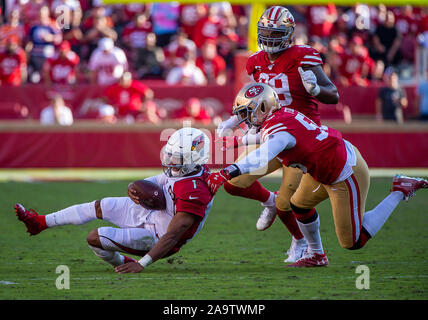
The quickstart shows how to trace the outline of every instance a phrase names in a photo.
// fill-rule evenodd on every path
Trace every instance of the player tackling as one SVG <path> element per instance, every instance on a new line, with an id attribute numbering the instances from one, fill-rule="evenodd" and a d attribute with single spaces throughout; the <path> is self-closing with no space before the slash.
<path id="1" fill-rule="evenodd" d="M 298 168 L 304 173 L 298 188 L 290 199 L 292 211 L 298 222 L 299 227 L 308 242 L 308 249 L 304 256 L 289 266 L 302 267 L 325 266 L 329 263 L 322 245 L 319 229 L 319 218 L 315 207 L 326 198 L 330 199 L 338 243 L 345 249 L 361 249 L 382 227 L 398 204 L 403 200 L 407 200 L 419 189 L 428 187 L 428 180 L 398 175 L 394 177 L 391 193 L 377 206 L 371 211 L 365 212 L 365 206 L 370 180 L 367 164 L 357 149 L 349 142 L 343 139 L 341 133 L 334 129 L 318 125 L 301 113 L 293 109 L 281 108 L 277 93 L 268 85 L 261 83 L 252 83 L 244 86 L 236 97 L 232 111 L 238 118 L 260 128 L 259 142 L 261 146 L 236 163 L 225 168 L 219 172 L 210 174 L 207 181 L 212 193 L 216 193 L 219 187 L 231 179 L 264 167 L 271 159 L 278 158 L 285 166 Z"/>
<path id="2" fill-rule="evenodd" d="M 166 205 L 164 210 L 150 210 L 141 206 L 139 197 L 132 185 L 128 189 L 128 197 L 112 197 L 87 203 L 75 205 L 47 215 L 40 215 L 33 211 L 26 210 L 21 204 L 15 204 L 17 218 L 25 224 L 30 235 L 35 235 L 46 229 L 64 225 L 81 225 L 97 219 L 102 219 L 110 222 L 118 227 L 101 227 L 90 232 L 87 238 L 87 242 L 97 257 L 114 266 L 117 273 L 135 273 L 140 272 L 149 265 L 157 260 L 178 252 L 182 246 L 192 239 L 202 228 L 213 203 L 213 198 L 205 180 L 209 173 L 205 165 L 208 161 L 210 150 L 210 139 L 201 131 L 194 128 L 184 128 L 175 132 L 168 140 L 161 153 L 164 173 L 146 179 L 162 187 Z M 143 257 L 138 261 L 120 254 L 119 251 Z"/>
<path id="3" fill-rule="evenodd" d="M 265 11 L 260 18 L 257 25 L 257 41 L 261 50 L 249 57 L 246 66 L 247 73 L 254 81 L 267 84 L 275 90 L 281 107 L 288 107 L 299 111 L 320 126 L 320 114 L 318 108 L 318 101 L 327 104 L 337 104 L 339 97 L 336 88 L 324 72 L 322 66 L 323 62 L 319 52 L 315 49 L 307 45 L 293 45 L 293 35 L 295 27 L 295 21 L 293 15 L 286 8 L 279 6 L 272 6 Z M 267 163 L 267 168 L 261 173 L 244 174 L 225 183 L 224 188 L 229 194 L 259 201 L 265 207 L 258 220 L 256 226 L 258 230 L 263 231 L 270 227 L 277 215 L 292 235 L 292 242 L 285 262 L 294 262 L 302 256 L 307 247 L 306 241 L 297 224 L 290 205 L 290 199 L 296 190 L 302 177 L 301 171 L 295 168 L 285 166 L 275 158 Z M 232 117 L 220 124 L 217 132 L 226 146 L 242 144 L 247 145 L 259 128 L 251 128 L 243 138 L 224 136 L 240 122 L 236 116 Z M 277 195 L 263 187 L 257 180 L 261 177 L 269 174 L 279 169 L 282 170 L 283 181 L 280 190 Z M 247 153 L 258 146 L 248 146 Z M 245 155 L 245 151 L 237 160 L 241 160 Z"/>

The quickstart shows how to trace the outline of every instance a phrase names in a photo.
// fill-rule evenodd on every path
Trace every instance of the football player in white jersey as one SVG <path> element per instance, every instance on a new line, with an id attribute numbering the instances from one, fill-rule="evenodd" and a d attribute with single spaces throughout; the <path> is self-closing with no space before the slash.
<path id="1" fill-rule="evenodd" d="M 133 189 L 128 190 L 129 197 L 110 197 L 88 203 L 78 204 L 47 215 L 40 215 L 33 210 L 26 210 L 22 204 L 15 204 L 15 210 L 19 220 L 25 224 L 30 235 L 35 235 L 44 230 L 64 225 L 81 225 L 97 219 L 104 219 L 118 227 L 101 227 L 90 232 L 87 238 L 88 245 L 98 257 L 115 267 L 115 271 L 121 273 L 140 272 L 146 267 L 157 260 L 178 252 L 182 246 L 193 238 L 201 229 L 213 203 L 213 199 L 205 180 L 210 173 L 205 165 L 208 161 L 210 150 L 210 139 L 201 131 L 194 128 L 184 128 L 177 131 L 172 135 L 162 150 L 162 164 L 165 172 L 147 179 L 161 187 L 165 196 L 166 208 L 162 210 L 149 210 L 138 204 L 139 200 Z M 118 252 L 128 253 L 143 257 L 137 261 Z"/>

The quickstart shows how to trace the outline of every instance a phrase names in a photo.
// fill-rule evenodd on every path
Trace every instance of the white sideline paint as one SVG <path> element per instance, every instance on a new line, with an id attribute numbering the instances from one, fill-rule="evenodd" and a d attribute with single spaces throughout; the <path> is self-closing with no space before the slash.
<path id="1" fill-rule="evenodd" d="M 117 168 L 87 169 L 89 168 L 61 169 L 52 169 L 45 168 L 41 169 L 0 169 L 0 182 L 38 182 L 61 181 L 74 181 L 78 180 L 87 181 L 95 181 L 102 182 L 104 181 L 140 179 L 161 173 L 163 169 L 157 168 L 137 168 L 133 169 Z M 401 174 L 409 176 L 422 177 L 428 176 L 428 168 L 378 168 L 374 169 L 370 169 L 370 177 L 384 177 L 388 178 L 392 177 L 396 174 Z M 281 180 L 282 170 L 280 169 L 261 179 L 263 181 L 272 181 L 276 182 Z"/>

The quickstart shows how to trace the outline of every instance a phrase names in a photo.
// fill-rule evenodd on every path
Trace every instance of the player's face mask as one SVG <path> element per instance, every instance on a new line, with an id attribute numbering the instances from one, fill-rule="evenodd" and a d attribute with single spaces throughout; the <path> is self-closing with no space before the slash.
<path id="1" fill-rule="evenodd" d="M 257 26 L 257 41 L 260 49 L 267 53 L 272 54 L 280 52 L 287 49 L 290 45 L 295 26 L 294 18 L 290 12 L 286 8 L 278 6 L 273 6 L 266 10 L 259 19 Z"/>
<path id="2" fill-rule="evenodd" d="M 289 33 L 284 31 L 275 31 L 261 27 L 258 27 L 258 35 L 257 39 L 259 47 L 264 51 L 268 53 L 275 53 L 283 51 L 289 47 L 290 37 Z"/>
<path id="3" fill-rule="evenodd" d="M 164 147 L 161 152 L 161 162 L 164 174 L 170 177 L 182 177 L 190 174 L 200 169 L 200 166 L 196 165 L 192 163 L 186 163 L 186 162 L 182 154 L 174 153 L 169 151 Z"/>
<path id="4" fill-rule="evenodd" d="M 167 144 L 161 149 L 161 161 L 164 172 L 168 177 L 183 177 L 200 171 L 203 165 L 207 163 L 209 159 L 210 145 L 210 141 L 207 135 L 200 130 L 195 128 L 183 128 L 173 133 L 168 140 Z"/>
<path id="5" fill-rule="evenodd" d="M 234 113 L 238 118 L 239 121 L 238 126 L 239 124 L 244 123 L 251 127 L 252 126 L 259 126 L 260 122 L 257 115 L 257 110 L 260 108 L 264 108 L 263 103 L 261 107 L 256 102 L 252 101 L 247 105 L 245 105 L 241 106 L 235 110 L 234 109 Z"/>
<path id="6" fill-rule="evenodd" d="M 233 109 L 233 114 L 237 116 L 238 120 L 238 126 L 243 123 L 245 123 L 250 127 L 260 127 L 269 115 L 274 111 L 280 108 L 278 96 L 274 89 L 268 85 L 263 83 L 249 83 L 240 90 L 235 98 Z"/>

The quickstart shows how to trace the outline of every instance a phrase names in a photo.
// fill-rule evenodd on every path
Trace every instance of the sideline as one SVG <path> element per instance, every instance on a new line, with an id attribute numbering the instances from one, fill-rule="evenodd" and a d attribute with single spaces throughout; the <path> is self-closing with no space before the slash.
<path id="1" fill-rule="evenodd" d="M 76 181 L 100 181 L 123 180 L 132 180 L 143 179 L 163 172 L 161 168 L 134 168 L 130 169 L 126 168 L 79 168 L 49 169 L 45 168 L 41 169 L 34 168 L 30 169 L 0 169 L 0 182 L 43 182 Z M 374 169 L 370 169 L 370 173 L 371 177 L 383 177 L 387 178 L 392 177 L 396 174 L 401 174 L 418 177 L 428 177 L 428 168 L 378 168 Z M 281 178 L 281 170 L 277 170 L 268 176 L 261 179 L 261 181 L 271 182 L 279 182 Z"/>

